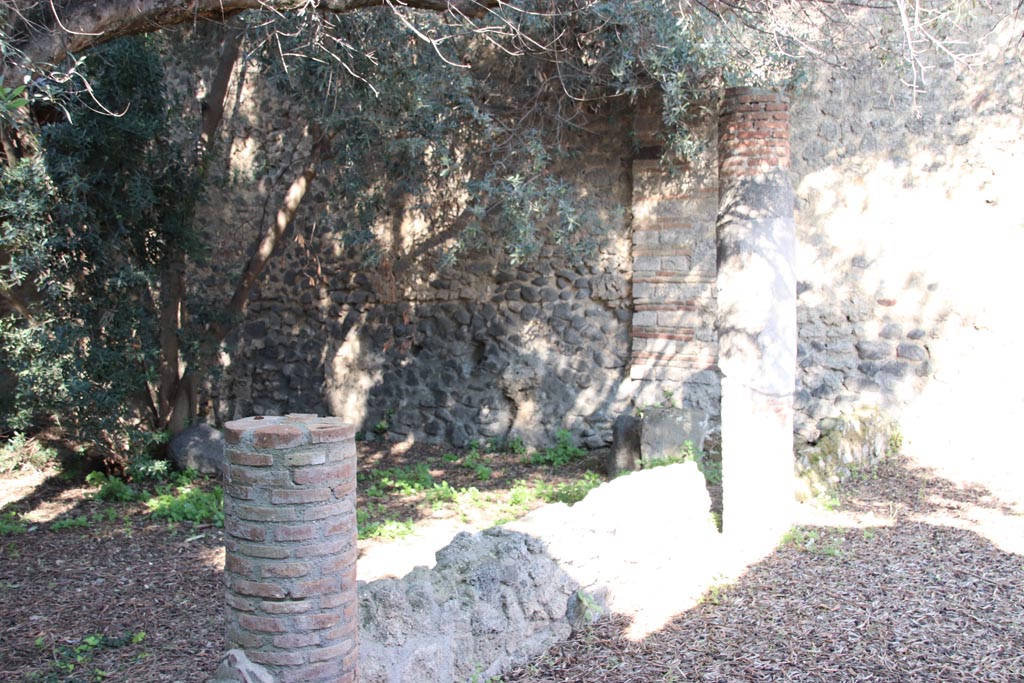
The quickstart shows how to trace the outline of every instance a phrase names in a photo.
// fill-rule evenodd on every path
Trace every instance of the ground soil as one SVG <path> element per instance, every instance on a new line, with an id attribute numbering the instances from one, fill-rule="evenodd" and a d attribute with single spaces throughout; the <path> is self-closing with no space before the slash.
<path id="1" fill-rule="evenodd" d="M 223 531 L 213 525 L 169 524 L 151 518 L 143 504 L 112 504 L 93 500 L 93 488 L 50 472 L 26 472 L 0 477 L 0 516 L 14 511 L 25 523 L 26 531 L 0 535 L 0 681 L 108 681 L 176 683 L 205 682 L 225 648 L 223 633 Z M 424 532 L 392 543 L 377 538 L 360 541 L 360 580 L 402 574 L 425 561 L 457 531 L 489 527 L 507 511 L 502 504 L 515 482 L 555 486 L 579 479 L 586 470 L 601 471 L 601 453 L 593 453 L 559 468 L 527 464 L 521 454 L 483 452 L 477 460 L 491 471 L 487 477 L 467 465 L 466 452 L 426 445 L 393 445 L 380 442 L 359 444 L 358 507 L 374 506 L 373 520 L 411 521 Z M 367 493 L 381 471 L 408 467 L 426 463 L 435 482 L 447 481 L 454 490 L 476 488 L 479 505 L 431 506 L 421 494 L 368 497 Z M 141 641 L 120 646 L 86 647 L 93 634 L 115 639 L 134 636 Z M 53 530 L 53 523 L 85 516 L 91 519 L 87 528 Z M 116 519 L 106 518 L 110 509 L 116 510 Z M 534 500 L 524 510 L 543 504 Z"/>
<path id="2" fill-rule="evenodd" d="M 800 527 L 774 552 L 732 583 L 711 589 L 702 604 L 681 614 L 641 641 L 628 638 L 629 618 L 610 616 L 507 676 L 509 681 L 565 682 L 774 681 L 988 681 L 999 683 L 1024 681 L 1024 507 L 1021 500 L 998 499 L 984 488 L 949 481 L 907 461 L 894 461 L 815 506 L 805 506 Z M 217 527 L 155 523 L 140 506 L 118 506 L 119 518 L 77 530 L 53 531 L 52 522 L 102 510 L 86 489 L 39 476 L 0 479 L 0 499 L 31 521 L 30 531 L 0 536 L 0 681 L 92 681 L 97 670 L 108 673 L 103 681 L 204 682 L 223 649 L 222 590 L 223 538 Z M 361 472 L 425 461 L 437 480 L 447 480 L 454 487 L 474 486 L 497 497 L 517 480 L 541 477 L 564 481 L 598 462 L 579 463 L 572 473 L 525 467 L 517 457 L 494 457 L 491 479 L 482 482 L 470 469 L 444 459 L 441 449 L 395 449 L 361 446 Z M 411 498 L 386 502 L 388 514 L 429 523 L 437 511 Z M 69 648 L 86 646 L 92 633 L 114 638 L 143 632 L 140 642 L 81 649 L 82 662 L 68 672 Z"/>

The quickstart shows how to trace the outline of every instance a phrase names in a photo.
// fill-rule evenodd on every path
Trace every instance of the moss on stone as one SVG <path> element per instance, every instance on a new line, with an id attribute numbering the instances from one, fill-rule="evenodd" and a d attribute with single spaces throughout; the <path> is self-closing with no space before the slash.
<path id="1" fill-rule="evenodd" d="M 894 420 L 876 408 L 857 412 L 829 421 L 828 426 L 816 443 L 797 452 L 795 462 L 797 485 L 796 496 L 801 500 L 809 499 L 850 478 L 856 473 L 868 470 L 887 455 L 889 443 L 899 431 L 898 426 Z"/>

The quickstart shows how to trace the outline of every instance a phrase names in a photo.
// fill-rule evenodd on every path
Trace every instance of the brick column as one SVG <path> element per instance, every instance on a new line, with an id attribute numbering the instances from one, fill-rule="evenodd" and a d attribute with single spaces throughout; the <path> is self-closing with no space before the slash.
<path id="1" fill-rule="evenodd" d="M 227 638 L 229 647 L 241 649 L 251 661 L 266 668 L 278 683 L 354 683 L 356 679 L 357 637 L 355 470 L 354 428 L 335 418 L 319 418 L 315 415 L 295 414 L 282 417 L 251 417 L 225 424 L 228 464 L 225 490 Z"/>
<path id="2" fill-rule="evenodd" d="M 796 305 L 794 195 L 789 176 L 789 128 L 788 99 L 778 92 L 752 88 L 733 88 L 726 91 L 719 118 L 719 206 L 717 224 L 718 365 L 722 373 L 723 528 L 726 535 L 759 535 L 771 544 L 770 534 L 788 527 L 793 496 L 793 395 L 795 388 L 797 327 Z"/>

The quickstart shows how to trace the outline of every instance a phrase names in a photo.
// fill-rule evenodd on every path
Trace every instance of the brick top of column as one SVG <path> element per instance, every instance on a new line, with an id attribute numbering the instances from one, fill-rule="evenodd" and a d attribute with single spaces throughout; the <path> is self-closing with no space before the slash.
<path id="1" fill-rule="evenodd" d="M 719 173 L 720 181 L 788 169 L 790 152 L 788 98 L 782 93 L 764 88 L 744 87 L 727 88 L 720 109 L 719 132 Z"/>
<path id="2" fill-rule="evenodd" d="M 308 444 L 326 443 L 344 441 L 354 438 L 355 427 L 336 417 L 320 417 L 315 414 L 294 413 L 283 416 L 254 416 L 225 423 L 225 438 L 228 443 L 236 444 L 241 443 L 257 448 L 276 449 L 292 448 Z"/>

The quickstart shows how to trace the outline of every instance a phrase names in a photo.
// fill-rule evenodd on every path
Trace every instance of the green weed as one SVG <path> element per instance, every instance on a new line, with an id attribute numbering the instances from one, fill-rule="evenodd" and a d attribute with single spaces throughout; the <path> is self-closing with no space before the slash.
<path id="1" fill-rule="evenodd" d="M 816 497 L 816 502 L 818 506 L 827 511 L 834 511 L 841 507 L 841 500 L 835 492 L 831 491 L 826 491 Z"/>
<path id="2" fill-rule="evenodd" d="M 168 481 L 174 473 L 171 463 L 165 460 L 155 460 L 148 458 L 139 458 L 131 462 L 127 468 L 127 475 L 131 480 L 140 482 L 144 481 L 157 482 L 161 482 Z"/>
<path id="3" fill-rule="evenodd" d="M 703 602 L 715 605 L 720 605 L 727 587 L 717 584 L 712 584 L 701 600 Z"/>
<path id="4" fill-rule="evenodd" d="M 535 452 L 530 459 L 531 464 L 538 465 L 549 465 L 553 467 L 563 466 L 584 456 L 587 452 L 574 444 L 572 435 L 568 430 L 562 429 L 556 432 L 556 444 L 545 450 Z"/>
<path id="5" fill-rule="evenodd" d="M 211 523 L 218 527 L 223 527 L 224 522 L 223 501 L 223 489 L 217 485 L 208 491 L 193 486 L 180 486 L 171 491 L 165 491 L 145 501 L 153 517 L 175 523 L 188 521 L 196 524 Z"/>
<path id="6" fill-rule="evenodd" d="M 73 517 L 54 521 L 49 525 L 49 529 L 53 531 L 59 531 L 75 529 L 85 529 L 106 522 L 113 522 L 117 520 L 119 516 L 118 511 L 112 507 L 106 507 L 97 511 L 90 515 L 80 515 Z"/>
<path id="7" fill-rule="evenodd" d="M 488 496 L 480 491 L 475 487 L 467 487 L 458 490 L 456 498 L 456 502 L 459 507 L 471 506 L 477 508 L 484 508 L 490 500 Z"/>
<path id="8" fill-rule="evenodd" d="M 117 637 L 110 637 L 99 634 L 89 635 L 83 638 L 76 645 L 60 644 L 52 646 L 50 656 L 50 670 L 45 673 L 33 673 L 27 680 L 39 683 L 95 683 L 109 677 L 109 672 L 91 666 L 96 654 L 102 650 L 117 649 L 128 646 L 141 644 L 147 638 L 144 630 Z M 48 647 L 45 639 L 39 636 L 35 641 L 36 646 L 41 649 Z"/>
<path id="9" fill-rule="evenodd" d="M 509 504 L 516 507 L 521 507 L 527 505 L 538 497 L 534 489 L 521 480 L 517 480 L 509 492 Z"/>
<path id="10" fill-rule="evenodd" d="M 526 455 L 527 451 L 527 447 L 524 441 L 518 437 L 514 437 L 507 442 L 505 448 L 507 451 L 515 455 L 522 456 Z"/>
<path id="11" fill-rule="evenodd" d="M 478 443 L 474 441 L 469 444 L 469 450 L 465 456 L 462 463 L 462 467 L 472 470 L 479 481 L 486 481 L 490 479 L 492 474 L 492 468 L 485 464 L 484 459 L 484 455 L 480 452 Z"/>
<path id="12" fill-rule="evenodd" d="M 479 442 L 473 441 L 469 445 L 469 449 L 465 455 L 460 456 L 449 453 L 442 455 L 442 459 L 450 463 L 455 463 L 461 461 L 460 466 L 473 471 L 477 479 L 481 481 L 486 481 L 490 479 L 493 473 L 492 469 L 485 461 L 485 455 L 481 452 Z"/>
<path id="13" fill-rule="evenodd" d="M 549 503 L 560 502 L 572 505 L 582 500 L 590 491 L 603 483 L 601 477 L 593 472 L 587 471 L 580 480 L 554 485 L 543 483 L 537 487 L 537 497 Z"/>
<path id="14" fill-rule="evenodd" d="M 678 456 L 644 463 L 644 469 L 648 469 L 680 463 L 695 462 L 709 485 L 717 485 L 722 483 L 722 468 L 721 459 L 696 448 L 692 441 L 686 440 L 681 448 Z"/>
<path id="15" fill-rule="evenodd" d="M 96 499 L 111 502 L 119 502 L 124 503 L 137 501 L 145 498 L 145 494 L 137 490 L 118 477 L 109 477 L 102 472 L 96 471 L 87 474 L 86 481 L 89 485 L 100 488 L 93 494 Z"/>
<path id="16" fill-rule="evenodd" d="M 726 599 L 728 592 L 735 584 L 735 578 L 719 573 L 712 576 L 712 582 L 702 597 L 701 602 L 705 604 L 719 605 Z"/>
<path id="17" fill-rule="evenodd" d="M 410 467 L 396 467 L 388 469 L 373 470 L 367 476 L 376 482 L 366 490 L 366 496 L 380 498 L 391 492 L 406 496 L 413 495 L 433 487 L 434 482 L 428 466 L 423 463 L 419 463 Z"/>
<path id="18" fill-rule="evenodd" d="M 86 515 L 81 515 L 71 518 L 57 520 L 50 524 L 50 529 L 54 531 L 60 531 L 72 529 L 81 529 L 88 528 L 91 524 L 90 518 Z"/>
<path id="19" fill-rule="evenodd" d="M 393 409 L 386 410 L 384 415 L 373 427 L 373 431 L 378 434 L 384 434 L 390 429 L 395 413 Z"/>
<path id="20" fill-rule="evenodd" d="M 891 431 L 888 438 L 886 455 L 890 457 L 898 455 L 902 452 L 903 442 L 903 436 L 899 427 L 894 426 Z"/>
<path id="21" fill-rule="evenodd" d="M 414 522 L 410 520 L 401 521 L 392 519 L 376 520 L 371 518 L 380 514 L 382 507 L 372 505 L 365 508 L 357 509 L 356 513 L 358 534 L 360 540 L 370 539 L 395 540 L 411 535 L 414 531 Z"/>
<path id="22" fill-rule="evenodd" d="M 434 508 L 446 503 L 454 502 L 456 500 L 457 492 L 447 481 L 443 481 L 439 484 L 434 484 L 431 488 L 426 491 L 426 499 Z"/>
<path id="23" fill-rule="evenodd" d="M 23 533 L 28 529 L 20 514 L 14 511 L 8 511 L 0 515 L 0 535 L 10 535 Z"/>
<path id="24" fill-rule="evenodd" d="M 527 513 L 532 503 L 538 499 L 538 494 L 536 490 L 521 480 L 517 480 L 509 490 L 508 500 L 500 509 L 500 516 L 494 521 L 495 525 L 501 525 L 519 518 Z"/>
<path id="25" fill-rule="evenodd" d="M 791 545 L 797 549 L 815 554 L 837 558 L 842 556 L 842 542 L 840 538 L 827 538 L 821 532 L 817 530 L 794 526 L 781 539 L 781 545 Z"/>

